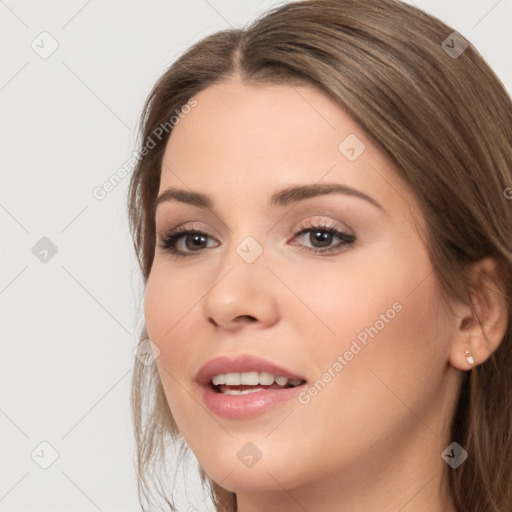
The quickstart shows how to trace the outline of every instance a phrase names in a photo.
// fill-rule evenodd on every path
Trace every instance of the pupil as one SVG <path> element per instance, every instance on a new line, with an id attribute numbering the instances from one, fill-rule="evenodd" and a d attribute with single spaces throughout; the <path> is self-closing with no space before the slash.
<path id="1" fill-rule="evenodd" d="M 191 248 L 195 247 L 199 247 L 201 243 L 204 243 L 205 237 L 204 235 L 198 234 L 193 234 L 192 237 L 193 243 L 192 241 L 193 247 Z M 190 240 L 189 236 L 188 238 L 187 236 L 187 240 Z M 186 247 L 189 249 L 192 247 Z"/>
<path id="2" fill-rule="evenodd" d="M 322 244 L 324 244 L 320 246 L 326 246 L 330 245 L 332 236 L 332 233 L 330 233 L 319 231 L 317 231 L 311 234 L 315 236 L 314 237 L 315 241 L 319 242 Z M 315 245 L 314 243 L 311 245 Z"/>

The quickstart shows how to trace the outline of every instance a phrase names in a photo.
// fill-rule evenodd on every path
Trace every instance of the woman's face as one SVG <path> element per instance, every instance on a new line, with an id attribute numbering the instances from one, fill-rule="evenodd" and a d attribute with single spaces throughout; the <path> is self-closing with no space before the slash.
<path id="1" fill-rule="evenodd" d="M 196 96 L 197 104 L 175 127 L 163 158 L 159 195 L 171 188 L 184 191 L 159 202 L 156 212 L 157 246 L 144 300 L 148 336 L 159 349 L 158 369 L 176 425 L 209 476 L 226 488 L 237 493 L 265 490 L 299 489 L 338 479 L 351 488 L 386 467 L 389 475 L 409 478 L 405 468 L 432 476 L 431 467 L 444 464 L 440 456 L 446 446 L 442 436 L 456 387 L 448 358 L 456 323 L 443 313 L 430 261 L 413 219 L 424 227 L 416 202 L 387 159 L 334 101 L 312 86 L 248 86 L 234 80 L 209 87 Z M 167 249 L 162 247 L 167 233 L 178 228 L 202 232 L 179 236 Z M 189 200 L 193 192 L 210 198 L 206 207 Z M 199 372 L 207 362 L 220 356 L 226 359 Z M 412 443 L 421 443 L 422 450 L 410 450 Z M 297 187 L 305 187 L 296 192 L 282 192 Z"/>

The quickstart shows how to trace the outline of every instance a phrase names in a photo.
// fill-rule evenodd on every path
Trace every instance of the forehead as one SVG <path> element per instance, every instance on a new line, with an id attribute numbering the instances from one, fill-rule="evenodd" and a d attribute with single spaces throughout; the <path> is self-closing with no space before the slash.
<path id="1" fill-rule="evenodd" d="M 219 202 L 228 201 L 234 193 L 249 200 L 260 194 L 266 200 L 277 189 L 299 183 L 309 184 L 321 181 L 335 181 L 361 190 L 397 211 L 414 200 L 385 155 L 379 151 L 358 125 L 335 100 L 313 86 L 280 84 L 250 86 L 237 81 L 229 81 L 210 86 L 195 96 L 197 104 L 175 127 L 168 141 L 163 160 L 160 191 L 172 186 L 202 191 L 217 198 Z"/>
<path id="2" fill-rule="evenodd" d="M 281 84 L 263 85 L 248 85 L 235 80 L 216 84 L 207 88 L 196 95 L 197 106 L 176 126 L 169 140 L 168 149 L 173 153 L 180 152 L 192 139 L 198 149 L 205 147 L 225 158 L 227 153 L 237 156 L 245 155 L 246 160 L 270 158 L 285 154 L 288 159 L 296 155 L 306 154 L 308 150 L 315 149 L 315 157 L 321 151 L 336 155 L 340 136 L 345 131 L 354 133 L 361 131 L 355 122 L 347 116 L 336 102 L 313 86 Z"/>

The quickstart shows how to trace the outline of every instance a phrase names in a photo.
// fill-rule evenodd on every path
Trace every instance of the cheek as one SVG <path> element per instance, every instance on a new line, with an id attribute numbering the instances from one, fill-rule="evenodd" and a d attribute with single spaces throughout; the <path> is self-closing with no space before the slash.
<path id="1" fill-rule="evenodd" d="M 439 321 L 441 304 L 429 259 L 423 246 L 410 246 L 408 251 L 383 251 L 381 258 L 373 258 L 370 265 L 344 273 L 337 285 L 335 276 L 329 290 L 340 299 L 329 306 L 330 318 L 337 336 L 324 336 L 326 350 L 309 352 L 325 373 L 341 355 L 343 359 L 343 368 L 332 387 L 333 392 L 352 397 L 347 399 L 355 411 L 367 405 L 372 406 L 367 410 L 368 418 L 376 417 L 372 410 L 380 409 L 378 403 L 400 402 L 393 393 L 398 392 L 407 403 L 423 403 L 435 391 L 431 381 L 442 374 L 449 356 L 449 329 Z M 336 400 L 334 394 L 329 399 Z M 386 414 L 384 407 L 380 413 Z"/>
<path id="2" fill-rule="evenodd" d="M 182 332 L 190 316 L 194 314 L 193 306 L 199 301 L 201 294 L 201 288 L 198 283 L 194 283 L 194 278 L 186 273 L 170 272 L 160 263 L 156 262 L 148 279 L 145 292 L 144 311 L 147 331 L 150 338 L 157 345 L 161 344 L 160 350 L 165 350 L 180 331 Z"/>
<path id="3" fill-rule="evenodd" d="M 185 381 L 187 367 L 184 363 L 190 359 L 191 344 L 185 342 L 193 332 L 193 328 L 190 324 L 193 317 L 193 307 L 200 297 L 200 293 L 194 294 L 188 290 L 194 289 L 190 284 L 190 280 L 180 279 L 173 279 L 156 267 L 152 271 L 148 280 L 145 293 L 144 312 L 147 332 L 150 339 L 160 349 L 160 354 L 156 361 L 163 382 L 167 381 L 170 375 L 175 376 L 179 382 Z M 166 391 L 175 387 L 172 380 L 164 386 Z"/>
<path id="4" fill-rule="evenodd" d="M 158 273 L 152 270 L 146 286 L 144 306 L 144 313 L 146 325 L 146 329 L 149 337 L 162 351 L 163 348 L 162 343 L 167 333 L 173 324 L 172 320 L 175 315 L 177 303 L 173 294 L 168 293 L 169 287 L 166 281 L 159 278 Z"/>
<path id="5" fill-rule="evenodd" d="M 185 342 L 193 335 L 194 329 L 193 308 L 201 296 L 200 292 L 192 293 L 193 287 L 190 279 L 175 279 L 156 264 L 152 270 L 146 286 L 144 309 L 146 328 L 149 337 L 160 351 L 156 363 L 165 394 L 175 422 L 180 426 L 187 422 L 187 418 L 194 417 L 198 414 L 198 410 L 189 410 L 195 402 L 190 400 L 189 391 L 185 391 L 190 385 L 189 379 L 190 369 L 186 363 L 195 357 L 194 353 L 197 348 L 194 344 Z M 201 436 L 200 428 L 192 435 Z"/>
<path id="6" fill-rule="evenodd" d="M 311 385 L 294 409 L 294 421 L 288 421 L 285 428 L 273 432 L 271 440 L 262 435 L 257 444 L 270 453 L 278 446 L 291 446 L 282 457 L 283 461 L 296 460 L 298 469 L 306 463 L 312 472 L 320 474 L 362 456 L 381 458 L 388 455 L 381 441 L 388 438 L 390 446 L 407 438 L 418 425 L 418 418 L 437 432 L 436 422 L 431 415 L 438 407 L 438 382 L 442 382 L 442 374 L 448 355 L 440 340 L 442 335 L 438 328 L 434 281 L 431 275 L 412 293 L 405 275 L 380 275 L 380 281 L 376 280 L 378 273 L 369 272 L 373 285 L 370 293 L 365 293 L 356 287 L 353 293 L 320 311 L 330 319 L 337 336 L 326 333 L 315 343 L 307 343 L 306 337 L 301 349 L 314 368 Z M 278 469 L 284 474 L 298 479 L 302 476 L 284 465 Z M 425 427 L 420 434 L 425 442 L 431 440 L 432 433 Z M 410 273 L 411 280 L 416 286 L 421 279 Z M 347 275 L 345 283 L 348 290 L 352 284 Z M 302 443 L 306 432 L 308 443 Z M 345 310 L 339 308 L 340 304 L 347 305 Z M 391 307 L 399 301 L 399 307 Z M 382 313 L 387 321 L 380 319 Z M 337 289 L 332 283 L 330 289 Z"/>
<path id="7" fill-rule="evenodd" d="M 297 295 L 306 297 L 309 308 L 316 313 L 323 322 L 311 322 L 311 315 L 302 321 L 303 343 L 301 349 L 311 363 L 315 380 L 320 380 L 318 397 L 311 397 L 321 409 L 327 411 L 332 404 L 346 402 L 344 407 L 332 409 L 331 417 L 343 422 L 343 411 L 352 410 L 354 415 L 375 419 L 375 412 L 389 399 L 401 404 L 391 390 L 399 390 L 408 403 L 424 403 L 435 391 L 429 379 L 440 378 L 449 357 L 449 330 L 439 319 L 441 305 L 428 255 L 421 244 L 412 244 L 403 250 L 397 250 L 398 243 L 393 242 L 392 247 L 379 249 L 379 253 L 366 252 L 363 258 L 347 258 L 344 264 L 324 272 L 315 272 L 314 279 L 295 283 Z M 396 410 L 388 404 L 378 414 Z M 305 315 L 295 315 L 299 319 Z"/>
<path id="8" fill-rule="evenodd" d="M 413 333 L 423 332 L 426 324 L 431 330 L 436 314 L 434 292 L 432 285 L 431 265 L 425 250 L 420 244 L 410 244 L 402 248 L 399 241 L 390 238 L 388 242 L 350 252 L 331 264 L 324 262 L 305 271 L 300 266 L 282 265 L 279 271 L 279 277 L 288 284 L 296 297 L 282 295 L 282 316 L 292 320 L 293 327 L 299 333 L 298 340 L 302 345 L 301 349 L 309 353 L 312 360 L 323 366 L 335 355 L 342 354 L 349 349 L 353 340 L 357 339 L 363 347 L 373 341 L 389 338 L 391 345 L 396 338 L 398 351 L 401 337 L 411 338 Z"/>

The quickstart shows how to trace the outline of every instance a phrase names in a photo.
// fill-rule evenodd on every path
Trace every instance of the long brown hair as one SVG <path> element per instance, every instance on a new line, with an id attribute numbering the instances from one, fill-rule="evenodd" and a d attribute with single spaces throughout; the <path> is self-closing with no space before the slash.
<path id="1" fill-rule="evenodd" d="M 512 504 L 512 265 L 512 103 L 501 82 L 472 45 L 439 20 L 411 6 L 392 0 L 306 0 L 278 6 L 246 28 L 225 30 L 202 39 L 179 58 L 157 82 L 146 101 L 141 121 L 141 153 L 130 181 L 128 207 L 131 233 L 145 286 L 150 272 L 155 250 L 155 221 L 150 207 L 158 192 L 163 152 L 171 132 L 168 119 L 208 85 L 235 77 L 249 83 L 312 84 L 333 97 L 359 124 L 363 131 L 390 158 L 415 195 L 428 227 L 428 249 L 440 288 L 447 297 L 456 297 L 471 305 L 468 265 L 489 256 L 495 259 L 505 287 L 504 293 L 508 306 L 508 327 L 500 346 L 485 362 L 464 373 L 457 407 L 453 414 L 450 440 L 456 440 L 471 456 L 456 470 L 446 467 L 456 509 L 466 512 L 511 512 Z M 147 500 L 153 487 L 173 511 L 173 500 L 158 473 L 165 465 L 170 440 L 178 444 L 182 456 L 186 449 L 170 411 L 155 364 L 146 366 L 136 359 L 132 391 L 132 404 L 137 450 L 136 466 L 139 479 L 139 497 Z M 236 511 L 236 496 L 216 484 L 200 469 L 201 480 L 208 488 L 218 511 Z M 164 136 L 155 137 L 155 130 L 166 125 Z M 147 339 L 147 331 L 142 327 L 139 340 Z"/>

